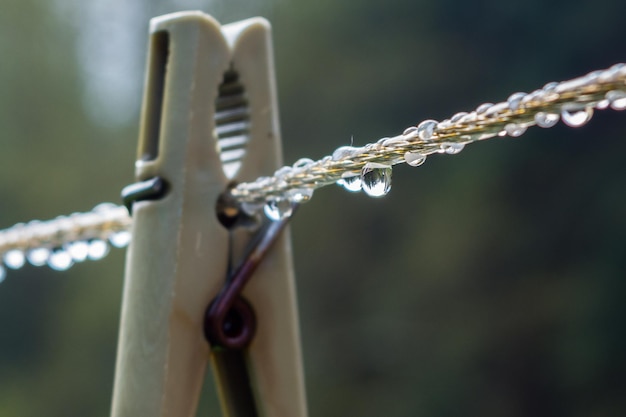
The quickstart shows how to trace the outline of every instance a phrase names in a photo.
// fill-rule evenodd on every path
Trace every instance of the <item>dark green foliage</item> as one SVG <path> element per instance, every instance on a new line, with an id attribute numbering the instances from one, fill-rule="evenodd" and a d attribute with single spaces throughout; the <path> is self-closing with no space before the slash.
<path id="1" fill-rule="evenodd" d="M 292 226 L 311 416 L 617 416 L 626 414 L 625 305 L 621 300 L 626 284 L 626 169 L 622 161 L 626 150 L 626 113 L 608 111 L 597 114 L 584 128 L 532 129 L 520 139 L 493 140 L 469 146 L 458 156 L 433 156 L 421 168 L 396 167 L 391 195 L 379 201 L 333 188 L 320 190 L 295 218 Z M 626 59 L 623 2 L 411 2 L 277 1 L 256 7 L 217 2 L 217 19 L 231 21 L 261 11 L 273 22 L 285 159 L 289 163 L 303 156 L 318 158 L 351 141 L 358 145 L 401 132 L 406 127 L 428 118 L 442 119 L 486 101 L 503 101 L 511 92 L 532 90 L 550 81 L 570 78 Z M 0 13 L 0 228 L 32 218 L 47 218 L 77 210 L 88 210 L 102 200 L 117 201 L 118 190 L 132 179 L 137 122 L 110 127 L 88 117 L 82 106 L 83 87 L 74 48 L 81 34 L 58 17 L 52 2 L 4 0 Z M 0 286 L 0 417 L 107 415 L 110 401 L 123 269 L 123 254 L 116 250 L 104 261 L 79 265 L 64 274 L 30 267 L 12 273 Z M 170 3 L 144 4 L 133 25 L 144 29 L 140 44 L 145 44 L 148 17 L 175 9 Z"/>

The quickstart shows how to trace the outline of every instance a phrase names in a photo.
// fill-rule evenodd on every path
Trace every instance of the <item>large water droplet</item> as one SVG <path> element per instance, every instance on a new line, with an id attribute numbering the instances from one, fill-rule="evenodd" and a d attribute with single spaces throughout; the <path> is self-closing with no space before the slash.
<path id="1" fill-rule="evenodd" d="M 606 98 L 610 103 L 610 107 L 615 110 L 626 110 L 626 92 L 618 90 L 614 90 L 610 91 L 606 94 Z"/>
<path id="2" fill-rule="evenodd" d="M 13 269 L 18 269 L 24 266 L 25 262 L 25 255 L 21 250 L 15 249 L 9 251 L 5 253 L 3 258 L 4 262 L 7 267 Z"/>
<path id="3" fill-rule="evenodd" d="M 89 251 L 89 244 L 85 241 L 77 241 L 71 243 L 67 245 L 65 249 L 70 255 L 74 261 L 79 262 L 85 261 L 87 259 Z"/>
<path id="4" fill-rule="evenodd" d="M 407 164 L 411 166 L 416 167 L 422 165 L 426 160 L 426 155 L 416 152 L 406 152 L 404 155 L 404 159 Z"/>
<path id="5" fill-rule="evenodd" d="M 130 231 L 125 230 L 121 230 L 110 235 L 109 237 L 109 241 L 114 247 L 121 248 L 126 247 L 130 242 L 132 237 Z"/>
<path id="6" fill-rule="evenodd" d="M 525 126 L 513 123 L 508 123 L 510 124 L 505 125 L 504 129 L 509 136 L 514 137 L 518 137 L 522 135 L 526 132 L 527 128 Z"/>
<path id="7" fill-rule="evenodd" d="M 392 168 L 387 165 L 376 163 L 367 163 L 363 168 L 361 174 L 361 179 L 363 191 L 370 196 L 375 197 L 380 197 L 385 195 L 390 191 L 391 187 Z"/>
<path id="8" fill-rule="evenodd" d="M 30 264 L 34 266 L 41 266 L 45 265 L 50 255 L 50 250 L 46 248 L 35 248 L 27 253 L 27 258 Z"/>
<path id="9" fill-rule="evenodd" d="M 527 94 L 522 92 L 518 92 L 513 94 L 509 97 L 507 101 L 509 109 L 513 111 L 517 110 L 519 107 L 522 100 L 526 95 Z"/>
<path id="10" fill-rule="evenodd" d="M 436 120 L 426 120 L 421 122 L 418 126 L 418 135 L 420 139 L 425 140 L 431 140 L 433 136 L 435 128 L 437 127 L 438 123 Z"/>
<path id="11" fill-rule="evenodd" d="M 278 221 L 286 218 L 290 216 L 293 212 L 293 205 L 288 199 L 284 198 L 274 198 L 266 203 L 264 207 L 264 211 L 266 215 L 270 220 L 274 221 Z"/>
<path id="12" fill-rule="evenodd" d="M 90 242 L 89 243 L 88 258 L 91 260 L 99 260 L 103 258 L 108 254 L 110 249 L 108 244 L 103 240 L 99 239 L 95 239 Z"/>
<path id="13" fill-rule="evenodd" d="M 534 119 L 538 126 L 544 128 L 549 128 L 555 126 L 558 122 L 560 118 L 559 114 L 553 113 L 543 112 L 539 112 L 535 115 Z"/>
<path id="14" fill-rule="evenodd" d="M 286 192 L 287 198 L 290 202 L 300 204 L 298 203 L 303 203 L 308 201 L 312 198 L 313 194 L 313 189 L 304 187 L 303 188 L 291 189 Z"/>
<path id="15" fill-rule="evenodd" d="M 345 173 L 340 180 L 337 181 L 336 184 L 341 186 L 348 191 L 353 192 L 357 192 L 362 190 L 362 184 L 360 175 L 351 173 Z"/>
<path id="16" fill-rule="evenodd" d="M 49 257 L 47 262 L 49 267 L 55 270 L 60 271 L 64 271 L 70 268 L 73 264 L 73 260 L 71 255 L 67 251 L 63 250 L 56 250 L 51 253 Z"/>
<path id="17" fill-rule="evenodd" d="M 592 118 L 593 114 L 593 107 L 586 107 L 582 109 L 579 107 L 570 107 L 565 104 L 562 108 L 561 115 L 563 122 L 572 127 L 578 127 L 582 126 L 588 122 Z"/>
<path id="18" fill-rule="evenodd" d="M 0 283 L 4 281 L 6 278 L 7 273 L 5 268 L 4 267 L 0 265 Z"/>

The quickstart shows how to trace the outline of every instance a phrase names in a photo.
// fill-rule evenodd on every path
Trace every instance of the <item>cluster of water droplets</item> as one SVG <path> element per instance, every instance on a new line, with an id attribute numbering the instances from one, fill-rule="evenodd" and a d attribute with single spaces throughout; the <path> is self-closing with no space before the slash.
<path id="1" fill-rule="evenodd" d="M 330 155 L 316 161 L 306 158 L 301 159 L 291 166 L 281 168 L 269 177 L 263 177 L 253 182 L 239 184 L 233 191 L 233 196 L 241 201 L 244 209 L 251 214 L 262 211 L 273 221 L 292 214 L 294 204 L 302 203 L 311 199 L 314 189 L 334 183 L 351 192 L 362 192 L 373 197 L 385 196 L 391 190 L 392 166 L 401 162 L 413 167 L 421 166 L 431 154 L 458 154 L 470 143 L 495 137 L 521 137 L 531 125 L 546 128 L 554 127 L 560 120 L 570 127 L 581 127 L 591 119 L 595 109 L 626 110 L 626 65 L 618 64 L 606 70 L 592 72 L 582 77 L 563 82 L 552 82 L 530 93 L 518 92 L 510 95 L 506 101 L 495 103 L 483 103 L 470 112 L 460 112 L 443 121 L 427 120 L 408 128 L 398 136 L 386 137 L 363 146 L 341 146 Z"/>
<path id="2" fill-rule="evenodd" d="M 302 158 L 292 165 L 278 169 L 272 176 L 260 178 L 252 182 L 238 184 L 231 192 L 232 196 L 248 214 L 253 215 L 263 212 L 272 220 L 279 220 L 291 215 L 296 205 L 310 201 L 316 188 L 335 183 L 352 192 L 362 191 L 371 197 L 382 197 L 391 190 L 392 165 L 403 163 L 416 167 L 422 165 L 430 154 L 459 154 L 468 143 L 495 137 L 520 137 L 531 125 L 549 129 L 561 121 L 572 127 L 581 127 L 591 119 L 596 109 L 626 110 L 626 65 L 618 64 L 606 70 L 596 71 L 570 81 L 548 83 L 542 88 L 529 93 L 515 92 L 504 102 L 482 104 L 471 112 L 460 112 L 442 121 L 426 120 L 394 137 L 387 137 L 361 147 L 343 146 L 318 161 Z M 124 247 L 130 242 L 130 218 L 123 207 L 104 203 L 88 213 L 78 213 L 46 222 L 33 221 L 0 232 L 0 282 L 5 278 L 7 269 L 18 269 L 27 263 L 37 266 L 45 265 L 63 271 L 79 261 L 100 259 L 108 253 L 109 246 Z"/>
<path id="3" fill-rule="evenodd" d="M 6 278 L 8 270 L 19 270 L 27 264 L 37 267 L 46 266 L 58 271 L 65 271 L 77 263 L 90 260 L 100 260 L 108 254 L 111 246 L 121 248 L 128 246 L 131 240 L 131 234 L 123 217 L 120 222 L 120 211 L 125 208 L 108 203 L 97 206 L 91 213 L 78 213 L 68 216 L 62 216 L 49 222 L 32 221 L 27 224 L 18 224 L 3 232 L 0 238 L 4 247 L 11 248 L 0 254 L 0 283 Z M 99 230 L 91 230 L 89 226 L 95 222 L 101 222 Z M 63 240 L 62 245 L 57 244 L 56 240 Z M 34 246 L 28 243 L 33 242 L 39 242 Z"/>

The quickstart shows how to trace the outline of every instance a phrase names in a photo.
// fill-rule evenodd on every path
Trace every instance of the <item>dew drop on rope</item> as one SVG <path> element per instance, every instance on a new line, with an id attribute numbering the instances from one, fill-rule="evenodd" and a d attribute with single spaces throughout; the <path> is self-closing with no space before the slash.
<path id="1" fill-rule="evenodd" d="M 582 109 L 578 108 L 573 109 L 566 106 L 563 106 L 561 113 L 561 118 L 564 123 L 572 127 L 580 127 L 584 125 L 592 118 L 593 114 L 593 107 L 586 107 Z"/>
<path id="2" fill-rule="evenodd" d="M 46 248 L 36 248 L 27 253 L 27 259 L 30 264 L 34 266 L 42 266 L 46 264 L 50 255 L 50 250 Z"/>
<path id="3" fill-rule="evenodd" d="M 423 140 L 431 140 L 433 136 L 435 128 L 437 127 L 438 123 L 436 120 L 425 120 L 420 123 L 417 127 L 417 133 L 419 138 Z"/>
<path id="4" fill-rule="evenodd" d="M 278 221 L 286 218 L 290 216 L 293 212 L 293 205 L 288 199 L 284 198 L 274 198 L 266 203 L 264 207 L 264 213 L 270 220 L 274 221 Z"/>
<path id="5" fill-rule="evenodd" d="M 294 163 L 293 166 L 294 169 L 300 169 L 305 168 L 313 164 L 314 162 L 312 159 L 308 158 L 301 158 Z"/>
<path id="6" fill-rule="evenodd" d="M 114 247 L 118 248 L 122 248 L 127 247 L 131 240 L 131 232 L 126 230 L 122 230 L 111 234 L 109 237 L 109 241 Z"/>
<path id="7" fill-rule="evenodd" d="M 291 189 L 285 192 L 288 200 L 292 203 L 297 204 L 307 202 L 312 198 L 313 194 L 313 189 L 304 187 L 302 188 Z"/>
<path id="8" fill-rule="evenodd" d="M 86 260 L 88 255 L 89 249 L 89 244 L 85 241 L 77 241 L 71 243 L 67 245 L 66 250 L 70 255 L 75 262 L 82 262 Z"/>
<path id="9" fill-rule="evenodd" d="M 451 143 L 445 143 L 441 145 L 441 152 L 444 153 L 452 155 L 460 153 L 464 148 L 465 145 L 461 143 L 449 142 Z"/>
<path id="10" fill-rule="evenodd" d="M 70 268 L 73 264 L 73 260 L 71 255 L 67 251 L 63 250 L 54 250 L 50 255 L 47 261 L 48 266 L 53 269 L 59 271 L 64 271 Z"/>
<path id="11" fill-rule="evenodd" d="M 13 269 L 18 269 L 24 266 L 25 262 L 25 255 L 21 250 L 15 249 L 9 251 L 4 254 L 3 259 L 4 263 L 8 268 Z"/>
<path id="12" fill-rule="evenodd" d="M 406 152 L 404 155 L 404 159 L 407 164 L 413 167 L 416 167 L 422 165 L 426 160 L 426 155 L 416 152 Z"/>
<path id="13" fill-rule="evenodd" d="M 536 123 L 539 127 L 545 128 L 549 128 L 555 126 L 558 122 L 560 118 L 559 114 L 555 113 L 539 112 L 535 115 L 534 119 Z"/>
<path id="14" fill-rule="evenodd" d="M 410 126 L 403 131 L 402 136 L 406 137 L 407 138 L 414 138 L 418 137 L 418 127 L 416 126 Z"/>
<path id="15" fill-rule="evenodd" d="M 618 90 L 614 90 L 610 91 L 606 94 L 606 98 L 609 102 L 612 109 L 617 110 L 626 110 L 626 92 Z"/>
<path id="16" fill-rule="evenodd" d="M 522 135 L 526 132 L 527 128 L 525 126 L 513 123 L 508 123 L 510 124 L 505 125 L 504 129 L 509 136 L 514 137 L 518 137 Z"/>
<path id="17" fill-rule="evenodd" d="M 367 163 L 362 170 L 361 176 L 362 188 L 365 193 L 372 197 L 381 197 L 387 195 L 391 188 L 392 169 L 391 166 L 377 163 Z"/>
<path id="18" fill-rule="evenodd" d="M 332 155 L 332 160 L 340 160 L 346 158 L 348 158 L 352 156 L 354 152 L 354 148 L 350 146 L 341 146 L 334 151 Z"/>
<path id="19" fill-rule="evenodd" d="M 507 102 L 508 106 L 511 111 L 516 111 L 520 106 L 520 104 L 522 100 L 526 95 L 527 94 L 522 92 L 518 92 L 513 94 L 508 98 Z"/>
<path id="20" fill-rule="evenodd" d="M 346 190 L 350 192 L 357 192 L 361 191 L 362 187 L 362 183 L 360 175 L 349 172 L 344 174 L 341 179 L 336 182 L 337 185 L 342 186 Z"/>
<path id="21" fill-rule="evenodd" d="M 599 101 L 595 104 L 595 108 L 600 110 L 604 110 L 608 108 L 610 104 L 610 102 L 608 99 L 604 99 Z"/>
<path id="22" fill-rule="evenodd" d="M 99 239 L 95 239 L 89 242 L 88 257 L 91 260 L 99 260 L 105 257 L 109 252 L 109 245 L 103 240 Z"/>
<path id="23" fill-rule="evenodd" d="M 483 103 L 477 107 L 475 111 L 476 111 L 477 115 L 481 115 L 484 114 L 487 110 L 493 106 L 493 103 Z"/>

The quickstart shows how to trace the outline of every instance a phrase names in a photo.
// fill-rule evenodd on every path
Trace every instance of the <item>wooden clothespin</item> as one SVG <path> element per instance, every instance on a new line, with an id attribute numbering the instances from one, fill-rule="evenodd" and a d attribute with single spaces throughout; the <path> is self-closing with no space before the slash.
<path id="1" fill-rule="evenodd" d="M 233 391 L 231 361 L 221 348 L 212 348 L 203 335 L 205 312 L 225 284 L 231 258 L 240 259 L 254 232 L 243 228 L 229 230 L 217 219 L 216 203 L 233 181 L 248 181 L 274 172 L 282 163 L 270 29 L 267 21 L 257 18 L 223 26 L 208 15 L 198 12 L 183 12 L 157 17 L 151 21 L 149 55 L 136 170 L 136 182 L 126 194 L 133 215 L 132 242 L 128 250 L 111 417 L 194 417 L 208 363 L 213 367 L 225 416 L 256 415 L 271 417 L 304 417 L 306 413 L 298 324 L 289 234 L 283 233 L 244 289 L 243 295 L 256 313 L 257 333 L 238 363 L 246 368 L 254 404 L 241 404 L 241 397 Z"/>

